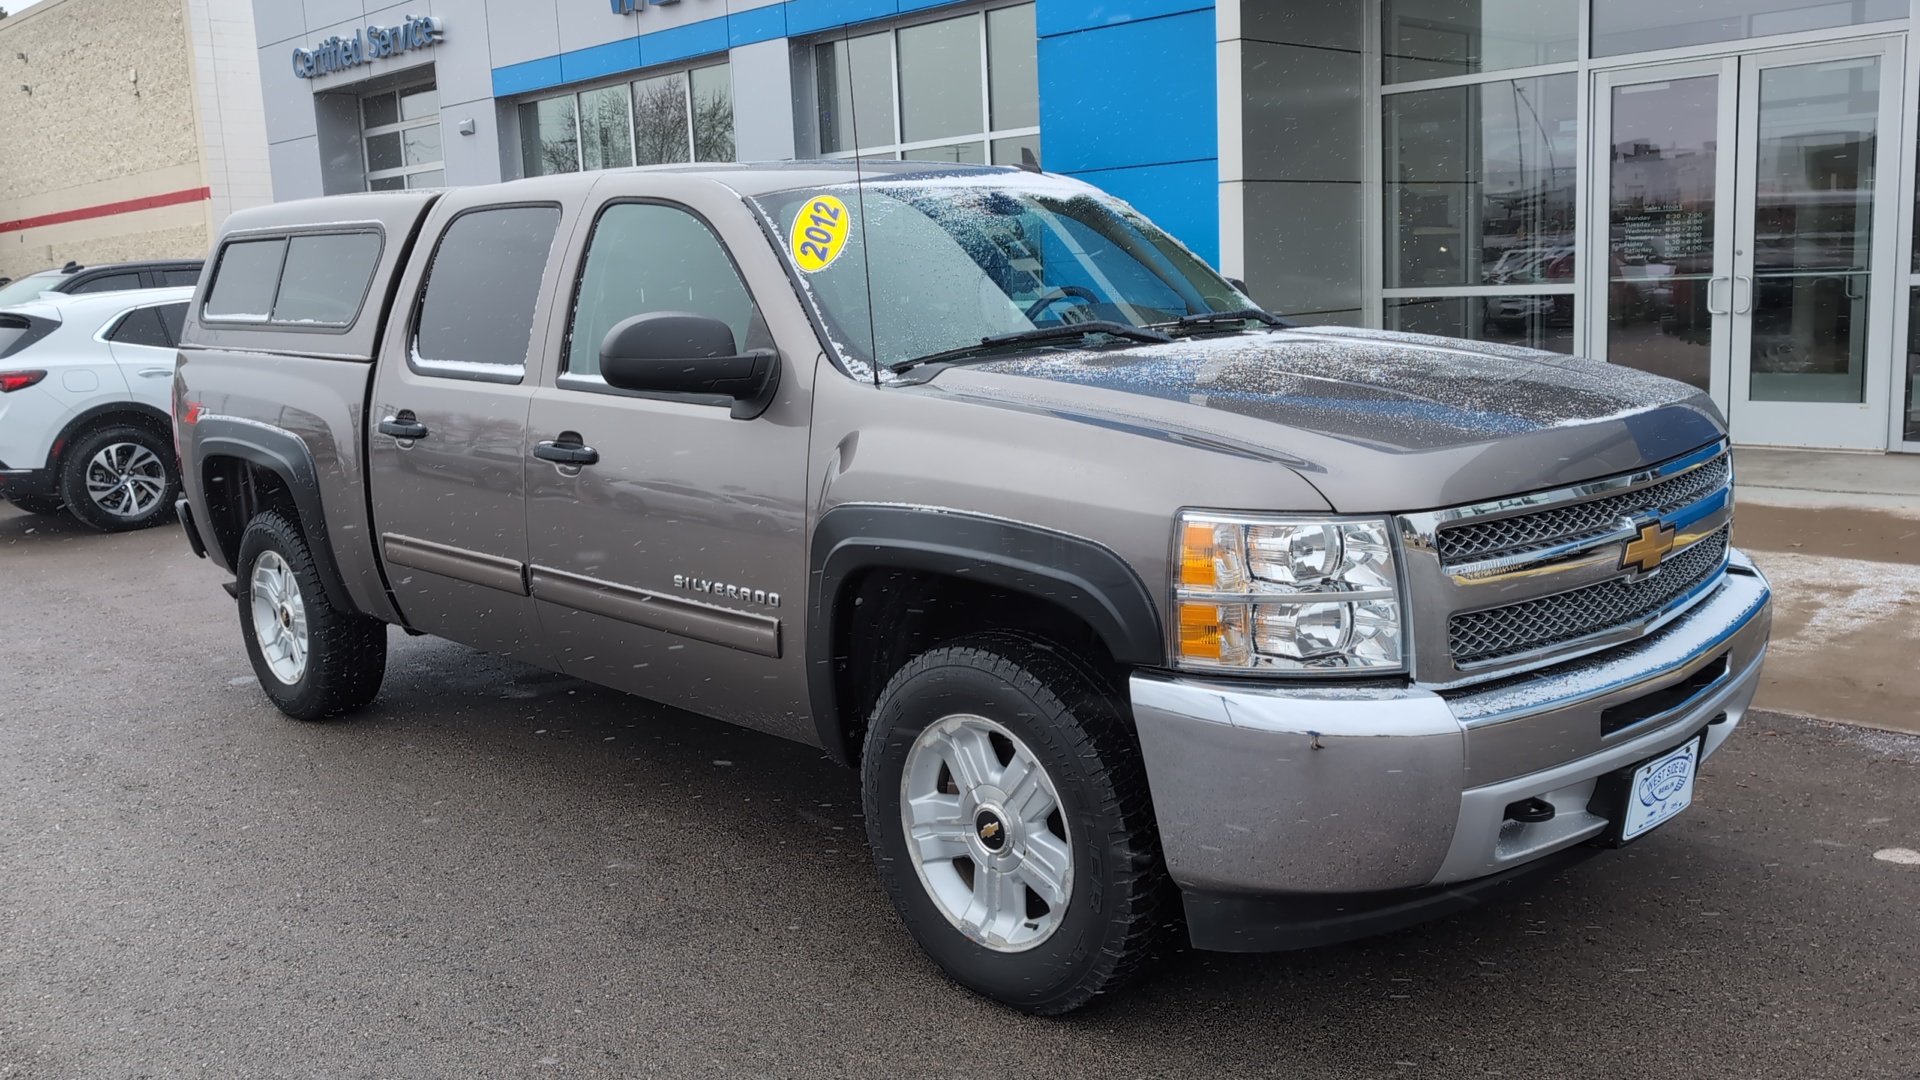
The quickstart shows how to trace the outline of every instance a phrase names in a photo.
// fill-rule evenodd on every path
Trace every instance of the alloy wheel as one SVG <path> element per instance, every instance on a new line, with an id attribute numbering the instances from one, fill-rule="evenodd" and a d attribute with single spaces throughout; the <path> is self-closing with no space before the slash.
<path id="1" fill-rule="evenodd" d="M 944 916 L 969 939 L 998 952 L 1021 952 L 1041 945 L 1060 927 L 1067 910 L 1073 884 L 1073 856 L 1057 789 L 1037 757 L 1020 738 L 998 723 L 976 715 L 956 714 L 929 724 L 909 749 L 902 778 L 901 816 L 914 866 L 922 885 Z"/>
<path id="2" fill-rule="evenodd" d="M 158 455 L 146 447 L 132 442 L 115 442 L 101 449 L 89 460 L 85 475 L 87 492 L 93 503 L 111 515 L 126 519 L 141 518 L 152 512 L 163 496 L 168 484 L 165 466 Z"/>
<path id="3" fill-rule="evenodd" d="M 308 630 L 304 603 L 291 567 L 275 551 L 265 551 L 254 563 L 249 586 L 253 625 L 261 653 L 274 677 L 288 686 L 297 684 L 305 674 L 309 650 Z"/>

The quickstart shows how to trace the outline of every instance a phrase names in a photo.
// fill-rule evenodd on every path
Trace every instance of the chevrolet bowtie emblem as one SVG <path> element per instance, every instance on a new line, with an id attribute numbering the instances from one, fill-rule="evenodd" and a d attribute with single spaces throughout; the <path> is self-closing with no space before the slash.
<path id="1" fill-rule="evenodd" d="M 1675 545 L 1676 529 L 1654 520 L 1641 527 L 1638 537 L 1627 544 L 1623 551 L 1620 566 L 1622 570 L 1633 569 L 1640 573 L 1647 573 L 1656 569 Z"/>
<path id="2" fill-rule="evenodd" d="M 983 840 L 991 840 L 999 833 L 1001 826 L 996 822 L 987 822 L 980 827 L 979 832 Z"/>

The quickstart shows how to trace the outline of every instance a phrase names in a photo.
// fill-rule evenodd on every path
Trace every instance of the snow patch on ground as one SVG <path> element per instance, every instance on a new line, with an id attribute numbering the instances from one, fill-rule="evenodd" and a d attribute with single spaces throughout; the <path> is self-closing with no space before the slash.
<path id="1" fill-rule="evenodd" d="M 1752 555 L 1774 588 L 1777 610 L 1774 650 L 1783 654 L 1831 651 L 1840 639 L 1857 634 L 1900 635 L 1920 645 L 1920 566 L 1807 555 L 1760 552 Z M 1812 615 L 1801 623 L 1796 616 L 1809 610 Z"/>

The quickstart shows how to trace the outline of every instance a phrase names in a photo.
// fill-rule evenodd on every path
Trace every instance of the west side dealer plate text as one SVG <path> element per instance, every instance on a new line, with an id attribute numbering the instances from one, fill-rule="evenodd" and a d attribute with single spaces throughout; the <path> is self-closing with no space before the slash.
<path id="1" fill-rule="evenodd" d="M 1627 795 L 1621 841 L 1629 840 L 1670 819 L 1689 806 L 1692 800 L 1701 740 L 1696 738 L 1684 745 L 1644 765 L 1635 772 Z"/>

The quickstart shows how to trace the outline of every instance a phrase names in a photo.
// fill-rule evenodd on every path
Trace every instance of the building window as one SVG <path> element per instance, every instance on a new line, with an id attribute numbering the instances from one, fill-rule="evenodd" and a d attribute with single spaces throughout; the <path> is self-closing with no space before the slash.
<path id="1" fill-rule="evenodd" d="M 1572 349 L 1578 260 L 1575 243 L 1578 141 L 1578 76 L 1570 72 L 1523 79 L 1505 79 L 1388 93 L 1383 98 L 1383 321 L 1388 328 L 1513 343 L 1565 352 Z"/>
<path id="2" fill-rule="evenodd" d="M 376 191 L 444 185 L 444 172 L 436 86 L 430 83 L 363 97 L 360 103 L 368 190 Z"/>
<path id="3" fill-rule="evenodd" d="M 1594 3 L 1592 19 L 1592 54 L 1598 57 L 1856 25 L 1908 18 L 1910 0 L 1765 0 L 1690 0 L 1684 4 L 1665 0 L 1608 0 Z"/>
<path id="4" fill-rule="evenodd" d="M 522 103 L 519 107 L 523 175 L 533 176 L 620 167 L 695 161 L 733 161 L 735 156 L 730 65 L 722 63 Z"/>
<path id="5" fill-rule="evenodd" d="M 1383 0 L 1382 81 L 1391 83 L 1459 76 L 1566 62 L 1577 59 L 1579 22 L 1584 4 L 1581 0 Z"/>
<path id="6" fill-rule="evenodd" d="M 948 161 L 959 163 L 1020 164 L 1026 157 L 1038 162 L 1040 146 L 1034 4 L 1021 4 L 816 44 L 814 52 L 819 151 L 822 156 Z"/>

